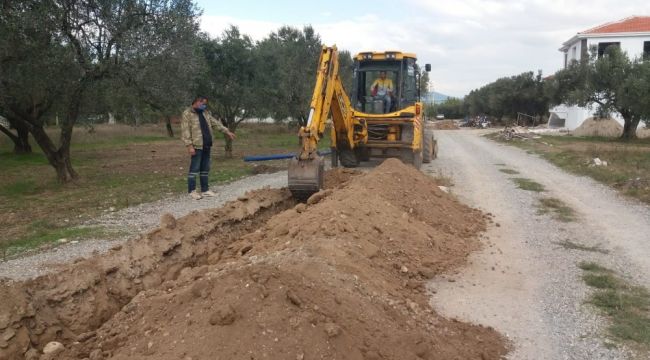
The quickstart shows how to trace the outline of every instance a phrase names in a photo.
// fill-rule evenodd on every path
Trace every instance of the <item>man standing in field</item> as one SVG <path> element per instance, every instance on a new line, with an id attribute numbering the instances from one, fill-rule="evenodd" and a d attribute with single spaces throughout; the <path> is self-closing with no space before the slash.
<path id="1" fill-rule="evenodd" d="M 181 139 L 186 146 L 191 159 L 188 176 L 188 192 L 193 199 L 198 200 L 205 196 L 215 196 L 216 194 L 209 190 L 208 182 L 208 178 L 210 167 L 210 153 L 213 142 L 213 126 L 230 138 L 235 139 L 236 135 L 218 121 L 207 111 L 207 97 L 198 96 L 194 100 L 191 106 L 183 112 L 181 122 Z M 196 176 L 199 175 L 200 183 L 200 193 L 196 189 Z"/>

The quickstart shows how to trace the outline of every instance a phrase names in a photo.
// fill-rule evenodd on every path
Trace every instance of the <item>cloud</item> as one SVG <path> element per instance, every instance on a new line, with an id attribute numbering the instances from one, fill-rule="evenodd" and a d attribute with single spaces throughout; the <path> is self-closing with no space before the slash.
<path id="1" fill-rule="evenodd" d="M 387 17 L 370 13 L 360 16 L 352 16 L 334 11 L 328 12 L 317 22 L 311 24 L 320 35 L 325 44 L 334 44 L 353 53 L 369 50 L 399 50 L 418 53 L 420 63 L 431 63 L 433 68 L 431 76 L 435 90 L 454 96 L 461 96 L 478 87 L 502 77 L 540 69 L 546 74 L 554 72 L 560 68 L 563 61 L 558 49 L 562 43 L 580 31 L 607 22 L 633 15 L 643 15 L 650 12 L 647 0 L 628 0 L 624 2 L 609 0 L 593 0 L 586 5 L 581 1 L 553 0 L 459 0 L 453 1 L 406 0 L 397 7 L 401 9 L 411 9 L 398 16 Z M 260 40 L 283 25 L 299 27 L 306 25 L 298 19 L 291 23 L 244 19 L 225 16 L 204 16 L 201 23 L 202 29 L 215 37 L 231 24 L 237 25 L 243 33 L 248 33 L 254 40 Z"/>

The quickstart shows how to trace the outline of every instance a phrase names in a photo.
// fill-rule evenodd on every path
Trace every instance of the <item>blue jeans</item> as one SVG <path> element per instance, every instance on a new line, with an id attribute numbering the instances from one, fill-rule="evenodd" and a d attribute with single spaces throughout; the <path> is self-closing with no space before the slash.
<path id="1" fill-rule="evenodd" d="M 380 100 L 384 101 L 384 113 L 386 113 L 390 112 L 392 104 L 392 99 L 390 95 L 388 94 L 384 94 L 386 95 L 379 95 L 374 98 Z"/>
<path id="2" fill-rule="evenodd" d="M 188 192 L 193 192 L 196 188 L 196 176 L 198 175 L 200 179 L 201 192 L 205 192 L 209 190 L 208 181 L 208 177 L 210 169 L 210 147 L 205 147 L 202 149 L 195 149 L 195 155 L 192 156 L 188 175 Z"/>

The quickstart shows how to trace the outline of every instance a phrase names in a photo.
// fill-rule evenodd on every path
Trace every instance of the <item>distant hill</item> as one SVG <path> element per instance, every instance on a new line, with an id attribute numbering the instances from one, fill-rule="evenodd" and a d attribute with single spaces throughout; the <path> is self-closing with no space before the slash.
<path id="1" fill-rule="evenodd" d="M 423 97 L 423 102 L 428 103 L 441 103 L 446 101 L 450 96 L 434 91 L 426 93 Z"/>

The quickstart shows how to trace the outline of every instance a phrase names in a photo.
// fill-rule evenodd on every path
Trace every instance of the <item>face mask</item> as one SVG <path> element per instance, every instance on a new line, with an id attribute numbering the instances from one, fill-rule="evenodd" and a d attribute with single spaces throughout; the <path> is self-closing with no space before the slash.
<path id="1" fill-rule="evenodd" d="M 204 111 L 206 108 L 207 110 L 207 104 L 200 104 L 197 109 L 197 110 Z"/>

